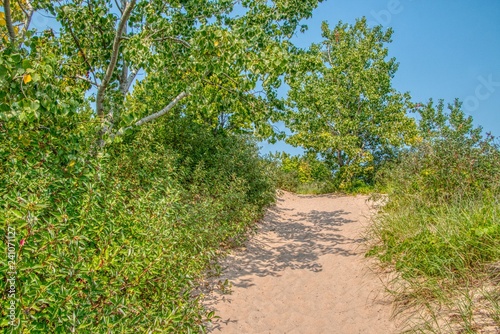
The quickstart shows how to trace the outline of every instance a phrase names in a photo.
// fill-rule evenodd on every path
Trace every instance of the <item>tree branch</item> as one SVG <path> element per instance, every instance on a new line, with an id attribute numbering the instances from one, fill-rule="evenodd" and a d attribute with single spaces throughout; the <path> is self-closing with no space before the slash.
<path id="1" fill-rule="evenodd" d="M 15 35 L 14 28 L 12 22 L 11 11 L 10 4 L 10 0 L 3 0 L 4 12 L 5 17 L 6 25 L 8 31 L 10 42 L 13 43 L 15 42 Z"/>
<path id="2" fill-rule="evenodd" d="M 126 94 L 125 85 L 126 81 L 127 83 L 128 73 L 129 68 L 127 67 L 125 60 L 123 60 L 122 68 L 122 72 L 120 78 L 119 77 L 120 87 L 120 92 L 124 95 Z"/>
<path id="3" fill-rule="evenodd" d="M 180 101 L 188 95 L 186 92 L 182 92 L 172 101 L 163 109 L 156 113 L 155 113 L 143 118 L 135 123 L 131 126 L 124 128 L 120 129 L 116 134 L 112 134 L 111 137 L 112 138 L 123 135 L 127 130 L 132 129 L 134 125 L 135 126 L 137 127 L 156 119 L 162 116 L 177 105 Z"/>
<path id="4" fill-rule="evenodd" d="M 71 26 L 71 22 L 68 22 L 68 28 L 73 40 L 75 43 L 84 61 L 87 65 L 88 66 L 88 70 L 91 71 L 94 77 L 94 80 L 96 80 L 96 76 L 92 67 L 80 43 Z"/>
<path id="5" fill-rule="evenodd" d="M 104 95 L 105 91 L 108 86 L 117 63 L 121 39 L 124 30 L 127 22 L 135 5 L 136 0 L 131 0 L 123 10 L 123 14 L 119 23 L 114 40 L 110 62 L 107 69 L 104 77 L 98 90 L 96 100 L 96 108 L 97 116 L 102 119 L 104 116 L 104 104 L 103 106 L 104 99 Z"/>
<path id="6" fill-rule="evenodd" d="M 189 48 L 191 47 L 190 43 L 178 37 L 167 36 L 154 38 L 154 36 L 159 34 L 165 31 L 167 31 L 167 28 L 163 28 L 156 31 L 152 31 L 144 38 L 147 40 L 151 39 L 156 42 L 160 42 L 162 41 L 169 40 L 179 44 L 181 44 L 186 47 Z M 145 28 L 143 32 L 145 32 L 147 28 Z"/>
<path id="7" fill-rule="evenodd" d="M 99 87 L 99 85 L 95 82 L 85 77 L 80 75 L 76 75 L 75 78 L 83 80 L 97 87 Z"/>
<path id="8" fill-rule="evenodd" d="M 124 57 L 122 54 L 122 60 L 123 62 L 122 67 L 122 71 L 120 79 L 119 78 L 120 84 L 120 90 L 124 98 L 125 98 L 127 92 L 129 87 L 126 83 L 128 82 L 129 72 L 129 67 L 126 62 Z M 123 15 L 123 11 L 126 7 L 126 0 L 121 0 L 121 6 L 119 6 L 116 0 L 115 1 L 116 3 L 122 15 Z M 126 39 L 123 36 L 127 34 L 127 26 L 125 26 L 123 30 L 122 35 L 122 39 Z"/>
<path id="9" fill-rule="evenodd" d="M 331 57 L 331 53 L 330 46 L 331 45 L 327 44 L 327 53 L 330 65 L 333 66 L 333 62 Z"/>
<path id="10" fill-rule="evenodd" d="M 181 39 L 180 38 L 172 37 L 168 36 L 170 37 L 163 37 L 154 39 L 155 42 L 159 42 L 167 40 L 170 40 L 174 42 L 182 45 L 188 48 L 192 47 L 191 46 L 188 42 Z"/>
<path id="11" fill-rule="evenodd" d="M 29 28 L 34 10 L 29 0 L 26 0 L 26 5 L 27 9 L 25 11 L 25 9 L 21 7 L 26 16 L 21 34 L 22 38 L 24 39 L 24 35 L 25 37 L 27 31 Z"/>
<path id="12" fill-rule="evenodd" d="M 118 4 L 117 0 L 114 0 L 115 3 L 117 7 L 121 14 L 123 14 L 123 8 Z"/>
<path id="13" fill-rule="evenodd" d="M 181 100 L 187 96 L 188 96 L 188 93 L 184 92 L 182 92 L 164 108 L 158 112 L 145 117 L 138 121 L 133 125 L 138 126 L 140 126 L 144 124 L 154 120 L 164 115 L 165 114 L 177 105 Z"/>

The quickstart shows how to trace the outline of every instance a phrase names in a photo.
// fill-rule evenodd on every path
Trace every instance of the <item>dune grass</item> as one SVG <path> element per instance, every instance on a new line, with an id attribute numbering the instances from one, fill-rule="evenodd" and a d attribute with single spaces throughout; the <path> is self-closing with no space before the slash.
<path id="1" fill-rule="evenodd" d="M 442 122 L 427 128 L 430 135 L 417 145 L 401 155 L 399 161 L 386 169 L 380 175 L 380 189 L 388 194 L 387 203 L 375 218 L 369 234 L 373 243 L 368 255 L 377 256 L 382 265 L 393 269 L 397 277 L 389 286 L 399 306 L 399 311 L 409 310 L 421 312 L 421 318 L 409 327 L 413 332 L 448 333 L 499 333 L 500 303 L 500 291 L 498 287 L 500 275 L 500 155 L 498 146 L 491 136 L 483 138 L 479 129 L 473 129 L 470 118 L 466 120 L 458 109 L 453 107 L 450 115 L 439 114 Z M 429 110 L 427 122 L 432 123 L 432 110 Z"/>

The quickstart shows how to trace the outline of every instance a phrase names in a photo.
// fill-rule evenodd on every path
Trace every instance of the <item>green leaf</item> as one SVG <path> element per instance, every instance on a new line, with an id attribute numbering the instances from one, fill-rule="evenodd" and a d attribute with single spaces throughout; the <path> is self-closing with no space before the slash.
<path id="1" fill-rule="evenodd" d="M 27 59 L 23 59 L 22 64 L 22 68 L 26 70 L 30 68 L 31 66 L 32 68 L 31 61 Z"/>

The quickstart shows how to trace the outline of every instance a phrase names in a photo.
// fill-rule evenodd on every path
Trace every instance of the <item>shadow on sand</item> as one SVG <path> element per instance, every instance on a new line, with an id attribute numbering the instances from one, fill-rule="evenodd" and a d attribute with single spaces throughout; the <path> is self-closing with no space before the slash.
<path id="1" fill-rule="evenodd" d="M 303 269 L 318 272 L 322 271 L 322 266 L 318 261 L 319 257 L 330 254 L 337 254 L 343 256 L 354 256 L 359 253 L 354 251 L 352 245 L 362 243 L 364 239 L 354 239 L 346 237 L 341 233 L 341 226 L 355 222 L 345 217 L 351 213 L 343 210 L 302 212 L 286 208 L 276 207 L 269 209 L 260 227 L 258 234 L 249 241 L 245 249 L 234 257 L 222 262 L 223 276 L 215 279 L 219 281 L 227 279 L 235 286 L 246 288 L 254 285 L 252 277 L 257 276 L 280 276 L 282 271 L 286 269 Z"/>
<path id="2" fill-rule="evenodd" d="M 273 276 L 280 277 L 285 269 L 292 269 L 307 270 L 320 273 L 323 269 L 319 258 L 325 255 L 332 254 L 348 257 L 359 255 L 360 252 L 355 245 L 363 243 L 363 239 L 354 239 L 346 236 L 341 229 L 356 221 L 349 219 L 352 213 L 342 210 L 321 211 L 313 210 L 304 212 L 300 210 L 283 207 L 278 198 L 278 205 L 268 210 L 259 228 L 259 232 L 248 241 L 245 249 L 237 252 L 221 262 L 223 273 L 221 277 L 213 277 L 208 285 L 214 293 L 204 301 L 206 307 L 213 310 L 218 302 L 231 303 L 230 290 L 223 283 L 229 281 L 233 287 L 247 288 L 255 285 L 255 277 Z M 210 326 L 212 331 L 220 327 L 220 323 L 232 320 L 220 320 Z M 301 196 L 311 200 L 317 199 L 317 197 Z"/>

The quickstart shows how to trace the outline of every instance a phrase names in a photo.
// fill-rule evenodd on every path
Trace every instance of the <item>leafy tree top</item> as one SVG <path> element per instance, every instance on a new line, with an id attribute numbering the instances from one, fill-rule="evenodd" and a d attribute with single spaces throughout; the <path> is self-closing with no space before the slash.
<path id="1" fill-rule="evenodd" d="M 319 44 L 314 44 L 306 51 L 298 52 L 294 65 L 287 77 L 287 82 L 291 88 L 288 95 L 287 124 L 294 133 L 288 143 L 321 153 L 329 162 L 334 170 L 347 166 L 355 168 L 369 165 L 376 159 L 413 140 L 416 132 L 414 121 L 407 116 L 407 111 L 411 106 L 409 95 L 400 93 L 392 87 L 392 79 L 398 68 L 395 58 L 388 58 L 388 50 L 386 46 L 391 40 L 392 30 L 383 30 L 381 26 L 369 28 L 364 18 L 351 25 L 340 22 L 331 30 L 325 22 L 322 27 L 324 41 Z"/>

